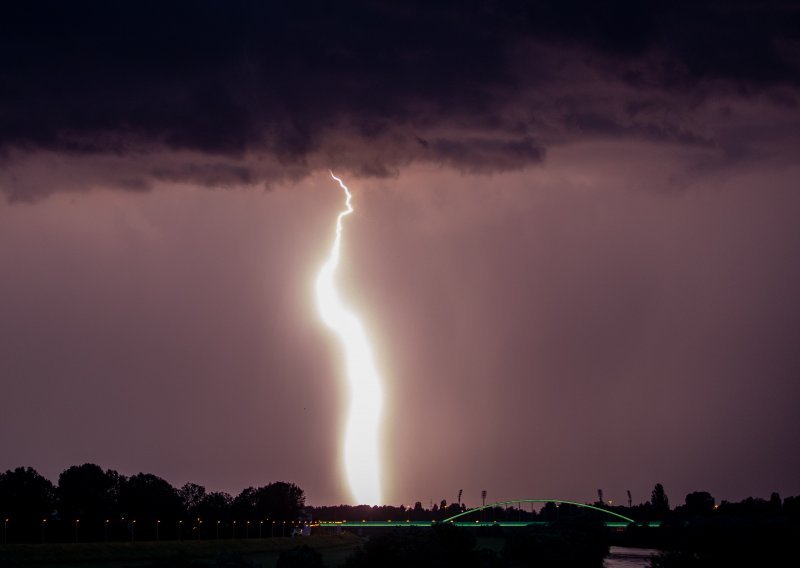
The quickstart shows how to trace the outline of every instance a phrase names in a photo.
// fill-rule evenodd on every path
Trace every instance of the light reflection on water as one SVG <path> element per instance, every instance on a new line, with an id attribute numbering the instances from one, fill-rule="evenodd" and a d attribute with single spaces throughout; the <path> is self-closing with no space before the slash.
<path id="1" fill-rule="evenodd" d="M 648 549 L 634 548 L 611 546 L 609 555 L 604 561 L 604 568 L 649 568 L 651 556 L 658 554 L 658 550 Z"/>

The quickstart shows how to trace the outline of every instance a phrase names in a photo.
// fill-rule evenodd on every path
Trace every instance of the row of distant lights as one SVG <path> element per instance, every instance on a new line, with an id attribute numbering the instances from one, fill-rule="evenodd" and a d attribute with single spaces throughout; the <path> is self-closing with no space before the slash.
<path id="1" fill-rule="evenodd" d="M 340 521 L 325 521 L 313 523 L 307 523 L 299 521 L 271 521 L 272 525 L 279 524 L 287 524 L 287 522 L 293 525 L 298 525 L 320 526 L 320 524 L 331 525 L 345 524 L 350 521 L 344 520 Z M 203 522 L 199 517 L 197 520 L 198 524 L 202 524 Z M 715 511 L 719 509 L 719 506 L 717 503 L 714 507 Z M 10 522 L 10 518 L 5 518 L 5 522 L 6 524 Z M 76 524 L 80 524 L 80 519 L 75 519 Z M 47 523 L 47 519 L 42 519 L 43 524 Z M 105 519 L 106 524 L 110 523 L 110 519 Z M 236 525 L 238 521 L 234 520 L 231 524 Z M 410 523 L 411 519 L 406 519 L 405 523 Z M 181 520 L 176 524 L 181 525 L 184 521 Z M 246 525 L 250 525 L 252 521 L 246 521 Z M 215 524 L 220 525 L 221 521 L 217 520 Z M 259 521 L 259 524 L 263 525 L 265 521 Z M 390 518 L 387 522 L 391 523 L 393 522 Z M 160 524 L 161 520 L 157 520 L 156 523 Z M 136 520 L 132 520 L 131 523 L 136 523 Z M 366 520 L 362 520 L 361 523 L 366 523 Z M 475 523 L 479 523 L 482 521 L 476 520 Z M 125 520 L 124 516 L 121 521 Z M 612 504 L 610 500 L 608 504 Z M 270 522 L 268 518 L 266 522 Z"/>
<path id="2" fill-rule="evenodd" d="M 287 522 L 291 524 L 311 524 L 309 523 L 304 523 L 301 521 L 270 521 L 274 524 L 279 523 L 286 524 Z M 200 525 L 205 521 L 203 521 L 199 517 L 197 520 Z M 4 521 L 6 523 L 10 523 L 10 518 L 5 518 Z M 110 518 L 103 521 L 107 524 L 111 522 Z M 80 519 L 76 519 L 73 521 L 77 524 L 80 523 Z M 42 523 L 47 523 L 47 519 L 42 519 Z M 215 524 L 220 524 L 222 521 L 217 520 Z M 161 523 L 160 520 L 156 520 L 157 525 Z M 265 521 L 259 521 L 259 524 L 264 524 Z M 121 521 L 125 521 L 125 517 L 121 517 Z M 177 524 L 181 524 L 185 521 L 181 520 Z M 252 521 L 246 521 L 246 524 L 250 524 Z M 136 520 L 132 520 L 131 523 L 136 523 Z M 232 523 L 235 524 L 238 522 L 234 520 Z M 267 523 L 269 520 L 267 518 Z"/>
<path id="3" fill-rule="evenodd" d="M 301 521 L 271 521 L 272 525 L 279 524 L 287 524 L 287 523 L 295 525 L 312 524 L 310 523 L 305 523 Z M 75 525 L 80 523 L 80 519 L 75 519 L 74 521 Z M 6 524 L 10 522 L 10 518 L 5 518 L 4 520 Z M 198 524 L 203 524 L 203 522 L 199 517 L 197 520 Z M 112 520 L 106 519 L 104 524 L 109 524 Z M 46 524 L 48 519 L 42 519 L 42 524 Z M 181 520 L 176 523 L 179 525 L 183 524 L 184 520 Z M 215 524 L 219 525 L 222 521 L 217 520 Z M 234 520 L 231 524 L 236 525 L 238 521 Z M 259 524 L 263 525 L 266 521 L 259 521 Z M 247 526 L 251 524 L 251 521 L 246 521 Z M 160 524 L 161 520 L 156 520 L 156 524 Z M 123 516 L 120 521 L 126 521 Z M 131 523 L 136 523 L 136 520 L 132 520 Z M 270 522 L 268 518 L 266 522 Z"/>
<path id="4" fill-rule="evenodd" d="M 274 521 L 273 519 L 272 524 L 287 524 L 287 522 L 294 525 L 300 524 L 301 525 L 318 526 L 321 524 L 343 524 L 349 522 L 348 520 L 336 521 L 325 521 L 313 523 L 308 523 L 300 521 Z M 719 504 L 715 504 L 713 508 L 717 511 L 719 508 Z M 203 523 L 201 518 L 197 518 L 198 525 Z M 10 518 L 5 518 L 4 520 L 6 524 L 10 522 Z M 80 523 L 80 519 L 74 519 L 76 524 Z M 110 519 L 105 519 L 106 524 L 110 523 Z M 405 523 L 410 523 L 411 519 L 406 519 Z M 184 521 L 181 520 L 176 524 L 181 525 Z M 221 521 L 217 520 L 215 524 L 220 525 Z M 237 521 L 233 519 L 232 524 L 236 525 Z M 47 522 L 47 519 L 42 519 L 43 524 Z M 161 520 L 156 520 L 157 525 L 161 523 Z M 263 525 L 265 521 L 259 521 L 259 524 Z M 609 506 L 614 502 L 609 499 Z M 389 523 L 394 522 L 390 519 L 386 521 Z M 251 524 L 251 521 L 246 521 L 247 525 Z M 123 516 L 120 521 L 126 521 Z M 560 504 L 555 504 L 556 508 L 558 508 Z M 136 520 L 132 520 L 131 523 L 136 523 Z M 361 523 L 366 523 L 366 520 L 362 520 Z M 481 521 L 476 520 L 475 523 L 479 523 Z"/>
<path id="5" fill-rule="evenodd" d="M 343 524 L 350 521 L 345 520 L 340 521 L 321 521 L 313 522 L 291 521 L 271 521 L 272 525 L 279 524 L 284 524 L 316 526 L 335 524 Z M 4 520 L 7 525 L 10 522 L 10 518 L 5 518 Z M 198 524 L 202 524 L 203 522 L 199 517 L 197 520 Z M 180 526 L 185 521 L 181 520 L 176 523 Z M 48 519 L 42 519 L 42 524 L 46 524 Z M 75 519 L 75 524 L 79 524 L 81 519 Z M 106 519 L 104 524 L 109 524 L 111 519 Z M 236 525 L 238 521 L 234 520 L 231 524 Z M 246 525 L 250 525 L 252 521 L 246 521 Z M 220 525 L 221 521 L 217 520 L 215 524 Z M 404 522 L 411 523 L 411 519 L 408 519 Z M 161 520 L 156 520 L 156 524 L 160 524 Z M 263 525 L 265 521 L 259 521 L 259 524 Z M 366 520 L 362 520 L 361 523 L 366 523 Z M 388 520 L 387 523 L 392 523 L 392 520 Z M 718 504 L 713 508 L 718 509 Z M 125 521 L 124 516 L 120 521 Z M 481 521 L 476 520 L 475 523 L 479 523 Z M 130 521 L 135 524 L 136 520 Z M 268 518 L 266 522 L 270 522 Z"/>

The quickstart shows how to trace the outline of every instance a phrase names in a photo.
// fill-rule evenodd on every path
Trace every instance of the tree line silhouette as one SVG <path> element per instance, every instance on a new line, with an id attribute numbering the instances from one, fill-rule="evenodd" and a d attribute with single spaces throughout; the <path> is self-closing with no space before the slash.
<path id="1" fill-rule="evenodd" d="M 306 506 L 303 489 L 292 483 L 278 482 L 242 490 L 236 497 L 189 483 L 177 488 L 155 474 L 141 473 L 128 477 L 89 463 L 70 467 L 60 474 L 56 486 L 29 466 L 0 473 L 0 514 L 4 543 L 116 541 L 249 538 L 287 536 L 308 520 L 390 520 L 441 521 L 467 509 L 466 504 L 442 501 L 425 508 L 420 501 L 411 506 Z M 356 568 L 391 556 L 398 546 L 410 555 L 459 558 L 463 565 L 531 565 L 524 558 L 550 559 L 557 564 L 566 550 L 602 559 L 607 543 L 653 547 L 668 551 L 653 562 L 659 567 L 722 566 L 746 557 L 755 562 L 782 554 L 800 533 L 800 496 L 783 499 L 775 492 L 767 499 L 749 497 L 739 502 L 717 502 L 709 492 L 698 491 L 687 494 L 683 504 L 672 508 L 663 486 L 656 483 L 648 502 L 624 506 L 603 500 L 601 490 L 596 505 L 638 520 L 662 520 L 661 528 L 655 529 L 632 525 L 623 531 L 598 531 L 606 517 L 595 511 L 549 503 L 536 510 L 526 506 L 492 507 L 472 514 L 467 521 L 546 521 L 546 526 L 504 529 L 498 526 L 472 529 L 473 538 L 436 523 L 434 533 L 405 528 L 396 533 L 376 533 L 347 565 Z M 505 544 L 502 555 L 491 558 L 474 546 L 474 535 L 502 537 Z"/>
<path id="2" fill-rule="evenodd" d="M 223 492 L 210 492 L 200 485 L 188 483 L 177 489 L 155 474 L 141 473 L 127 477 L 112 470 L 104 470 L 97 465 L 89 463 L 72 467 L 61 473 L 56 486 L 32 468 L 20 467 L 0 474 L 0 520 L 3 524 L 3 542 L 32 542 L 175 539 L 236 538 L 279 536 L 291 533 L 301 515 L 305 502 L 304 490 L 292 483 L 278 482 L 259 487 L 248 487 L 235 497 Z"/>
<path id="3" fill-rule="evenodd" d="M 749 497 L 740 502 L 734 503 L 724 500 L 717 504 L 715 498 L 707 491 L 690 492 L 685 498 L 685 503 L 672 508 L 662 483 L 656 483 L 651 493 L 650 500 L 639 504 L 617 505 L 609 501 L 597 500 L 593 505 L 640 521 L 682 521 L 709 516 L 720 517 L 756 517 L 779 516 L 800 517 L 800 496 L 781 499 L 778 493 L 772 493 L 769 500 Z M 425 509 L 420 501 L 411 507 L 386 505 L 374 506 L 361 505 L 311 506 L 307 508 L 315 520 L 332 521 L 383 521 L 387 520 L 404 521 L 441 521 L 469 509 L 464 503 L 451 503 L 443 500 Z M 560 506 L 553 502 L 548 502 L 536 510 L 535 505 L 523 504 L 489 507 L 464 518 L 465 521 L 503 522 L 508 521 L 540 521 L 549 522 L 580 517 L 588 517 L 609 520 L 604 514 L 568 506 Z"/>

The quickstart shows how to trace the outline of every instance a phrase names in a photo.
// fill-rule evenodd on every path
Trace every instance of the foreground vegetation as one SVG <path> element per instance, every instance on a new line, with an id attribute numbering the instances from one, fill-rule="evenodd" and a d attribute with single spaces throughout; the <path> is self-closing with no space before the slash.
<path id="1" fill-rule="evenodd" d="M 182 541 L 123 543 L 73 543 L 0 545 L 0 567 L 5 568 L 13 566 L 83 566 L 89 564 L 96 568 L 108 568 L 120 566 L 231 566 L 275 565 L 281 553 L 303 546 L 320 552 L 321 558 L 345 559 L 362 540 L 348 532 L 336 535 L 317 535 L 301 538 L 246 539 L 202 541 Z"/>
<path id="2" fill-rule="evenodd" d="M 455 568 L 570 567 L 601 568 L 605 557 L 609 551 L 609 534 L 601 523 L 593 521 L 557 522 L 547 526 L 526 527 L 503 532 L 493 537 L 477 538 L 478 531 L 462 528 L 447 524 L 437 525 L 429 529 L 406 528 L 374 535 L 345 561 L 345 568 L 370 568 L 374 567 L 397 568 L 432 568 L 451 567 Z M 490 540 L 490 546 L 481 545 L 481 540 Z"/>

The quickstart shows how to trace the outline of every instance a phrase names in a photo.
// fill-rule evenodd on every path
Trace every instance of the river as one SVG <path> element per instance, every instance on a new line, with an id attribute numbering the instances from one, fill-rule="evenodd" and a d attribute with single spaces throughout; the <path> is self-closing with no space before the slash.
<path id="1" fill-rule="evenodd" d="M 609 555 L 604 561 L 604 568 L 649 568 L 651 556 L 658 554 L 659 551 L 651 549 L 634 548 L 611 546 Z"/>

